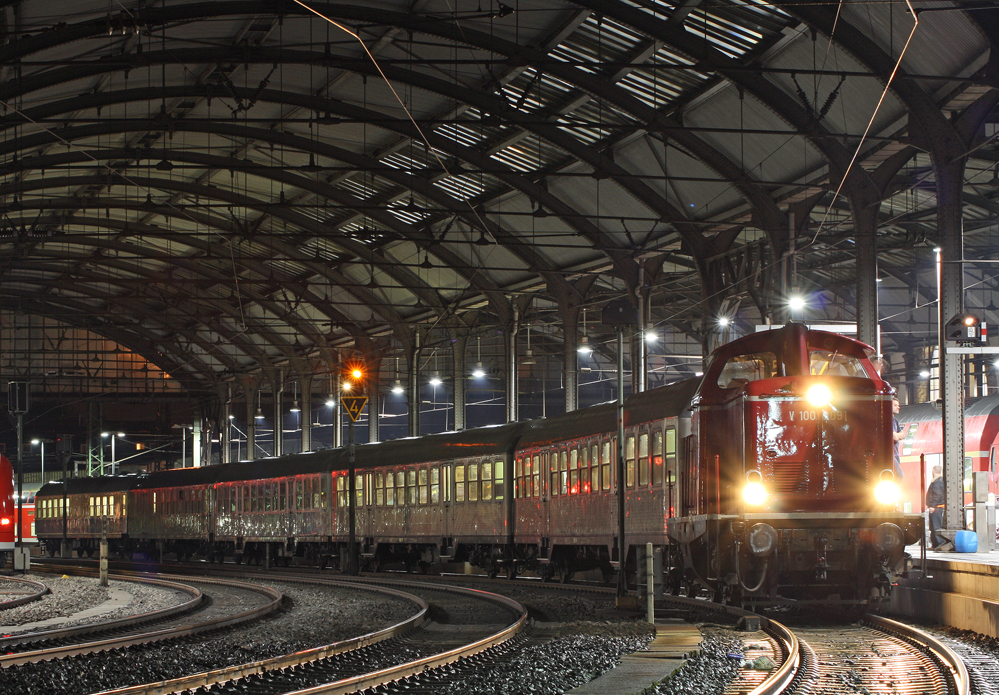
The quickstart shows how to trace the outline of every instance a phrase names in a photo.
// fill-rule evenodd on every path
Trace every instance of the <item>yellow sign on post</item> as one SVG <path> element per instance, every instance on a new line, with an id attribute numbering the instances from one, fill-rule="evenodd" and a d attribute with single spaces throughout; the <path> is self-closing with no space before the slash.
<path id="1" fill-rule="evenodd" d="M 367 402 L 368 398 L 365 396 L 346 396 L 341 398 L 341 403 L 350 417 L 352 422 L 356 422 L 357 421 Z"/>

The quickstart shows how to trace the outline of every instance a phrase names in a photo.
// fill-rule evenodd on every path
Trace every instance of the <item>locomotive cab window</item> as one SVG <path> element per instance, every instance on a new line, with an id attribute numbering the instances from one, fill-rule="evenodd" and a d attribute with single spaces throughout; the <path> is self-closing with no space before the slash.
<path id="1" fill-rule="evenodd" d="M 833 350 L 810 349 L 809 354 L 809 366 L 810 374 L 814 376 L 840 376 L 868 378 L 863 361 L 858 357 Z"/>
<path id="2" fill-rule="evenodd" d="M 729 357 L 719 374 L 716 384 L 721 388 L 728 389 L 739 388 L 751 381 L 773 378 L 780 375 L 781 366 L 774 352 L 760 352 Z"/>

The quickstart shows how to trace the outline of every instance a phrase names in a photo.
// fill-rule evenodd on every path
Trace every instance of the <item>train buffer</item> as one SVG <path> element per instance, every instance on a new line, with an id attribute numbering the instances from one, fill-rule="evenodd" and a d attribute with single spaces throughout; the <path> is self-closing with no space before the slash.
<path id="1" fill-rule="evenodd" d="M 667 677 L 682 666 L 690 655 L 699 650 L 702 636 L 697 627 L 687 623 L 656 624 L 656 635 L 645 650 L 623 656 L 618 666 L 587 683 L 568 691 L 568 695 L 628 695 L 641 692 L 653 684 Z"/>

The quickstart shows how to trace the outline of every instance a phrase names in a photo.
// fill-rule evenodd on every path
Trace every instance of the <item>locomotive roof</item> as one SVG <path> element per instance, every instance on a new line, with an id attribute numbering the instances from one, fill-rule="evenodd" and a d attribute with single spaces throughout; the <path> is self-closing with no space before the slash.
<path id="1" fill-rule="evenodd" d="M 531 427 L 520 440 L 520 447 L 544 446 L 553 442 L 585 438 L 598 433 L 616 431 L 616 402 L 609 402 L 533 422 Z M 633 395 L 625 400 L 625 425 L 629 426 L 662 418 L 682 415 L 688 406 L 700 382 L 700 378 L 692 378 Z"/>

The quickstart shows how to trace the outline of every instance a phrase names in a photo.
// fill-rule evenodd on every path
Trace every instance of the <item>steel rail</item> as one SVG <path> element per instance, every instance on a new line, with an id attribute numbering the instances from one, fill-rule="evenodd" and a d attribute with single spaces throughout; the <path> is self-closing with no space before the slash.
<path id="1" fill-rule="evenodd" d="M 328 585 L 333 584 L 382 593 L 412 601 L 421 609 L 417 614 L 401 622 L 376 632 L 317 648 L 279 657 L 176 679 L 107 691 L 94 695 L 165 695 L 238 679 L 244 677 L 307 663 L 396 637 L 429 620 L 429 606 L 422 598 L 385 586 L 393 582 L 382 579 L 353 578 L 348 580 L 288 579 L 283 581 Z M 404 586 L 476 596 L 511 610 L 518 618 L 499 632 L 470 644 L 441 653 L 374 672 L 294 692 L 302 694 L 320 694 L 351 693 L 360 689 L 385 684 L 474 655 L 508 640 L 526 628 L 528 616 L 527 609 L 517 601 L 481 590 L 407 581 Z"/>
<path id="2" fill-rule="evenodd" d="M 173 640 L 254 620 L 277 610 L 280 606 L 284 595 L 269 587 L 240 582 L 197 579 L 198 583 L 222 585 L 259 593 L 271 600 L 266 604 L 222 619 L 190 624 L 119 637 L 20 653 L 0 656 L 0 668 L 80 655 L 167 640 Z"/>
<path id="3" fill-rule="evenodd" d="M 0 611 L 26 604 L 38 600 L 50 591 L 48 587 L 43 583 L 32 580 L 14 577 L 4 577 L 5 580 L 13 582 L 26 584 L 34 586 L 36 589 L 35 593 L 23 596 L 0 603 Z"/>
<path id="4" fill-rule="evenodd" d="M 781 664 L 770 676 L 751 691 L 748 695 L 777 695 L 786 691 L 801 676 L 805 661 L 802 654 L 804 646 L 789 628 L 778 622 L 748 610 L 686 597 L 668 596 L 665 601 L 702 609 L 714 610 L 735 616 L 756 618 L 760 620 L 761 629 L 769 635 L 777 643 L 782 659 Z"/>
<path id="5" fill-rule="evenodd" d="M 864 620 L 876 628 L 899 637 L 923 649 L 936 661 L 944 667 L 945 672 L 951 680 L 956 695 L 970 695 L 970 678 L 965 664 L 962 658 L 948 646 L 924 632 L 916 628 L 884 617 L 872 615 L 865 615 Z"/>
<path id="6" fill-rule="evenodd" d="M 437 591 L 445 591 L 475 595 L 484 600 L 505 606 L 518 616 L 514 622 L 500 631 L 473 643 L 432 656 L 426 657 L 371 673 L 288 693 L 285 695 L 345 695 L 360 690 L 387 684 L 431 669 L 440 667 L 474 655 L 505 642 L 517 635 L 527 626 L 528 612 L 523 605 L 512 599 L 480 590 L 457 587 L 449 587 L 442 589 L 441 585 L 418 583 L 410 584 L 406 586 L 416 586 Z"/>
<path id="7" fill-rule="evenodd" d="M 356 637 L 311 649 L 258 661 L 154 683 L 127 687 L 95 694 L 100 695 L 164 695 L 213 685 L 272 671 L 284 669 L 336 655 L 393 638 L 421 625 L 428 619 L 429 605 L 420 597 L 397 590 L 384 587 L 371 587 L 352 582 L 336 582 L 367 591 L 380 593 L 414 603 L 419 610 L 412 616 L 400 622 L 380 630 Z M 330 581 L 315 579 L 295 579 L 291 582 L 330 585 Z"/>
<path id="8" fill-rule="evenodd" d="M 190 595 L 190 600 L 166 608 L 133 615 L 109 621 L 48 630 L 12 634 L 0 638 L 0 648 L 44 640 L 60 639 L 75 635 L 100 632 L 132 625 L 138 625 L 190 612 L 202 604 L 207 599 L 199 589 L 179 583 L 149 578 L 129 578 L 113 575 L 116 580 L 154 585 L 179 591 Z"/>

